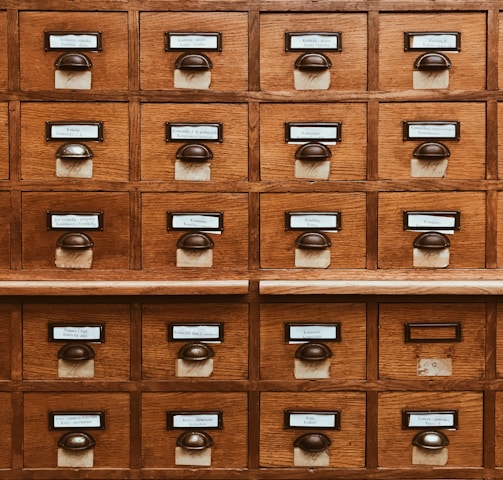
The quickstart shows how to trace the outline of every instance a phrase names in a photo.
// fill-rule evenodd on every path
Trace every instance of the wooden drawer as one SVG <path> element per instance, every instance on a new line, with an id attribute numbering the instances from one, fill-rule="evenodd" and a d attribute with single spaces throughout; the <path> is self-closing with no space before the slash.
<path id="1" fill-rule="evenodd" d="M 378 268 L 461 268 L 485 268 L 485 192 L 397 192 L 397 193 L 379 193 L 378 236 Z M 442 238 L 436 236 L 420 237 L 427 232 L 444 232 Z M 450 243 L 450 247 L 440 248 L 446 238 Z M 453 225 L 453 235 L 442 229 L 449 228 Z M 459 231 L 455 225 L 459 216 Z"/>
<path id="2" fill-rule="evenodd" d="M 100 380 L 129 380 L 130 360 L 129 356 L 130 344 L 130 305 L 86 304 L 28 304 L 23 306 L 23 378 L 27 380 L 71 379 Z"/>
<path id="3" fill-rule="evenodd" d="M 7 380 L 11 379 L 11 367 L 12 349 L 18 350 L 22 347 L 17 343 L 12 343 L 12 328 L 11 326 L 13 317 L 15 316 L 18 310 L 18 306 L 13 304 L 0 304 L 0 380 Z"/>
<path id="4" fill-rule="evenodd" d="M 364 380 L 366 376 L 366 304 L 299 304 L 280 303 L 282 304 L 262 304 L 260 308 L 260 377 L 265 380 L 308 379 L 323 378 Z"/>
<path id="5" fill-rule="evenodd" d="M 7 48 L 7 15 L 6 11 L 0 11 L 0 45 L 3 45 L 0 49 L 0 90 L 7 90 L 8 84 L 8 71 Z"/>
<path id="6" fill-rule="evenodd" d="M 130 227 L 129 200 L 129 193 L 79 192 L 23 192 L 22 197 L 22 248 L 23 268 L 41 268 L 45 269 L 64 268 L 125 269 L 129 268 Z M 95 244 L 89 248 L 85 248 L 88 239 Z M 67 234 L 77 234 L 68 238 L 63 237 Z M 58 258 L 58 267 L 55 266 Z"/>
<path id="7" fill-rule="evenodd" d="M 142 12 L 140 16 L 140 72 L 141 90 L 170 90 L 176 88 L 182 88 L 220 90 L 248 90 L 248 17 L 247 13 L 229 12 Z M 190 68 L 190 64 L 193 54 L 203 55 L 194 59 L 191 65 L 201 65 L 203 69 Z M 187 34 L 184 39 L 179 35 L 172 34 Z M 214 34 L 220 33 L 220 38 Z"/>
<path id="8" fill-rule="evenodd" d="M 349 103 L 333 104 L 262 104 L 260 108 L 260 149 L 261 179 L 278 181 L 289 180 L 362 180 L 366 178 L 366 160 L 367 148 L 366 117 L 366 105 Z"/>
<path id="9" fill-rule="evenodd" d="M 216 193 L 207 194 L 201 193 L 170 193 L 166 194 L 144 193 L 142 197 L 142 229 L 143 269 L 162 268 L 209 268 L 246 269 L 248 265 L 248 194 Z M 200 232 L 209 232 L 201 236 Z"/>
<path id="10" fill-rule="evenodd" d="M 128 393 L 25 393 L 24 398 L 24 468 L 66 468 L 71 466 L 102 468 L 128 468 L 130 451 L 130 401 Z M 95 447 L 80 452 L 70 451 L 57 445 L 68 434 L 86 434 L 94 439 Z M 86 453 L 93 459 L 85 457 Z M 88 442 L 80 441 L 75 444 Z"/>
<path id="11" fill-rule="evenodd" d="M 383 379 L 422 380 L 481 379 L 485 378 L 485 304 L 464 304 L 430 303 L 424 304 L 408 303 L 406 304 L 380 304 L 379 309 L 379 378 Z"/>
<path id="12" fill-rule="evenodd" d="M 262 268 L 324 268 L 338 268 L 365 268 L 366 240 L 366 199 L 364 193 L 308 193 L 306 194 L 261 194 L 260 201 L 260 251 Z M 325 244 L 327 239 L 332 245 L 326 248 L 298 248 L 295 243 L 303 240 L 299 237 L 305 233 L 320 231 L 324 230 Z M 288 231 L 286 227 L 287 211 L 300 218 L 301 227 L 290 228 L 300 223 L 288 221 Z M 320 214 L 329 213 L 327 221 L 336 226 L 329 232 L 325 225 L 325 216 Z M 334 212 L 337 214 L 334 221 Z"/>
<path id="13" fill-rule="evenodd" d="M 496 418 L 495 426 L 496 430 L 495 447 L 495 465 L 499 467 L 503 465 L 503 428 L 500 419 L 502 418 L 503 410 L 503 392 L 499 391 L 496 392 L 495 409 L 495 420 Z"/>
<path id="14" fill-rule="evenodd" d="M 128 89 L 128 20 L 126 12 L 50 12 L 26 11 L 19 13 L 20 62 L 20 81 L 22 90 L 37 91 L 48 91 L 55 90 L 55 77 L 63 72 L 73 72 L 73 76 L 62 81 L 60 88 L 70 89 L 75 96 L 80 91 L 115 91 Z M 76 65 L 79 71 L 72 70 L 56 69 L 56 63 L 68 64 L 66 57 L 60 59 L 61 55 L 70 54 L 78 54 L 78 58 L 70 58 L 70 65 Z M 82 76 L 89 72 L 91 76 L 91 85 L 84 83 L 85 89 L 80 82 L 76 84 L 75 73 Z M 45 42 L 46 36 L 44 32 L 48 32 L 51 47 L 46 51 Z M 82 70 L 90 62 L 92 66 L 87 70 Z M 72 34 L 77 39 L 71 39 Z"/>
<path id="15" fill-rule="evenodd" d="M 68 102 L 58 103 L 34 103 L 28 102 L 21 105 L 21 172 L 23 180 L 53 180 L 57 178 L 70 179 L 88 179 L 108 181 L 127 181 L 129 177 L 129 116 L 127 103 L 72 103 Z"/>
<path id="16" fill-rule="evenodd" d="M 11 460 L 12 442 L 12 424 L 13 420 L 12 401 L 11 394 L 3 391 L 0 395 L 0 468 L 11 468 L 12 466 Z"/>
<path id="17" fill-rule="evenodd" d="M 9 129 L 8 106 L 8 102 L 0 102 L 0 179 L 9 179 Z"/>
<path id="18" fill-rule="evenodd" d="M 360 468 L 365 466 L 365 427 L 366 423 L 365 402 L 365 394 L 358 392 L 329 393 L 323 392 L 297 392 L 293 393 L 270 392 L 260 394 L 260 466 L 265 467 L 322 466 L 336 468 Z M 321 452 L 304 455 L 301 447 L 293 447 L 296 441 L 303 443 L 302 436 L 307 434 L 328 437 L 329 448 Z M 318 444 L 322 442 L 307 438 L 307 443 Z M 311 463 L 305 461 L 305 456 L 310 457 Z M 319 417 L 324 411 L 326 415 Z"/>
<path id="19" fill-rule="evenodd" d="M 421 178 L 429 180 L 436 178 L 457 179 L 484 179 L 486 174 L 486 109 L 484 103 L 429 103 L 413 103 L 395 103 L 379 104 L 379 157 L 378 174 L 380 179 L 400 179 Z"/>
<path id="20" fill-rule="evenodd" d="M 216 392 L 196 393 L 180 392 L 178 393 L 144 393 L 142 397 L 142 459 L 144 468 L 185 468 L 193 466 L 230 469 L 247 467 L 248 459 L 248 402 L 246 393 L 224 393 Z M 191 443 L 183 435 L 190 431 L 195 432 L 197 441 L 213 443 L 201 451 L 190 450 Z M 177 447 L 177 439 L 183 446 Z"/>
<path id="21" fill-rule="evenodd" d="M 202 303 L 192 303 L 190 304 L 144 305 L 142 319 L 142 370 L 144 379 L 172 379 L 176 378 L 199 379 L 211 378 L 217 380 L 244 379 L 248 378 L 248 305 L 221 303 L 216 304 Z"/>
<path id="22" fill-rule="evenodd" d="M 248 108 L 246 104 L 143 104 L 141 108 L 141 164 L 142 180 L 162 180 L 215 181 L 246 180 L 248 176 Z"/>
<path id="23" fill-rule="evenodd" d="M 480 90 L 486 88 L 486 17 L 485 13 L 467 12 L 418 13 L 384 13 L 379 16 L 379 88 L 385 90 L 396 90 L 438 88 L 453 90 Z M 431 61 L 437 65 L 451 64 L 451 68 L 434 72 L 426 70 L 421 72 L 423 78 L 417 79 L 419 70 L 414 66 L 417 61 L 420 67 Z M 441 53 L 443 58 L 431 57 L 431 53 Z M 427 59 L 420 57 L 425 54 L 430 54 Z"/>
<path id="24" fill-rule="evenodd" d="M 11 197 L 9 192 L 4 191 L 0 191 L 0 224 L 3 226 L 0 230 L 0 268 L 10 268 L 10 236 L 11 214 Z"/>
<path id="25" fill-rule="evenodd" d="M 481 467 L 483 462 L 483 394 L 476 392 L 387 392 L 379 393 L 378 422 L 378 467 L 408 467 L 412 466 L 429 468 L 433 465 L 439 467 Z M 441 436 L 447 437 L 448 445 L 438 450 L 430 450 L 411 444 L 415 437 L 420 444 L 425 444 L 417 435 L 421 436 L 425 432 L 435 432 L 439 445 Z M 453 421 L 458 425 L 452 428 Z"/>
<path id="26" fill-rule="evenodd" d="M 363 13 L 354 14 L 324 13 L 267 13 L 260 16 L 260 80 L 261 90 L 306 90 L 317 89 L 333 91 L 367 90 L 367 15 Z M 296 67 L 297 59 L 301 65 L 312 60 L 308 57 L 314 53 L 323 54 L 318 63 L 316 58 L 312 59 L 315 64 L 332 65 L 328 70 L 323 69 L 318 73 L 313 74 L 312 69 L 310 77 Z M 323 32 L 331 34 L 326 38 L 321 40 L 310 34 L 318 34 Z M 287 33 L 295 33 L 296 40 L 292 43 L 285 38 Z M 320 79 L 320 74 L 329 78 Z M 340 36 L 334 38 L 334 33 Z"/>

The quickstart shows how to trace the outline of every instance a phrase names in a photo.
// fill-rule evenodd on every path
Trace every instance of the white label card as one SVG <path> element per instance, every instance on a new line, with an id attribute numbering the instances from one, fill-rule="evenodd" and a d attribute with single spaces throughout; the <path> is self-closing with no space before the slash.
<path id="1" fill-rule="evenodd" d="M 102 414 L 72 414 L 53 414 L 52 417 L 53 423 L 52 421 L 53 428 L 102 428 Z"/>
<path id="2" fill-rule="evenodd" d="M 409 138 L 413 139 L 430 138 L 438 138 L 457 139 L 457 131 L 456 124 L 414 124 L 408 126 L 408 132 Z"/>
<path id="3" fill-rule="evenodd" d="M 218 40 L 218 34 L 199 35 L 195 33 L 193 34 L 183 34 L 169 33 L 169 49 L 175 49 L 190 50 L 194 49 L 201 50 L 215 50 L 219 47 Z"/>
<path id="4" fill-rule="evenodd" d="M 60 229 L 64 228 L 73 229 L 100 229 L 100 220 L 98 214 L 85 215 L 71 214 L 51 214 L 51 228 Z"/>
<path id="5" fill-rule="evenodd" d="M 49 48 L 54 49 L 84 49 L 88 50 L 93 49 L 98 49 L 98 35 L 88 34 L 51 34 L 49 37 Z"/>
<path id="6" fill-rule="evenodd" d="M 52 336 L 53 340 L 78 340 L 97 341 L 101 341 L 102 329 L 100 326 L 52 326 Z"/>
<path id="7" fill-rule="evenodd" d="M 410 413 L 409 416 L 408 426 L 411 428 L 429 428 L 433 427 L 442 428 L 453 428 L 455 425 L 455 417 L 454 413 L 446 412 L 447 413 L 438 412 L 433 413 Z"/>
<path id="8" fill-rule="evenodd" d="M 220 218 L 217 216 L 192 214 L 190 215 L 177 214 L 172 216 L 172 228 L 177 229 L 193 229 L 204 230 L 208 229 L 212 230 L 216 230 L 220 228 Z"/>
<path id="9" fill-rule="evenodd" d="M 338 216 L 333 214 L 329 215 L 315 214 L 296 214 L 290 216 L 290 229 L 338 229 Z"/>
<path id="10" fill-rule="evenodd" d="M 300 340 L 316 340 L 314 339 L 336 340 L 338 333 L 337 325 L 333 324 L 327 325 L 323 324 L 313 325 L 289 325 L 289 336 L 291 341 Z"/>
<path id="11" fill-rule="evenodd" d="M 88 125 L 84 124 L 69 124 L 67 125 L 52 125 L 50 134 L 52 139 L 67 139 L 74 138 L 99 139 L 99 126 L 91 124 Z"/>
<path id="12" fill-rule="evenodd" d="M 292 35 L 290 38 L 290 48 L 297 50 L 337 50 L 339 45 L 338 44 L 338 35 L 331 35 L 309 34 L 307 33 L 302 35 Z"/>
<path id="13" fill-rule="evenodd" d="M 450 217 L 431 215 L 426 215 L 408 214 L 408 226 L 411 228 L 423 228 L 432 229 L 439 228 L 443 229 L 450 228 L 454 229 L 455 225 L 455 217 Z"/>
<path id="14" fill-rule="evenodd" d="M 219 127 L 215 125 L 183 125 L 179 126 L 170 126 L 171 136 L 171 140 L 175 141 L 194 140 L 211 140 L 218 141 L 220 137 L 219 132 Z"/>
<path id="15" fill-rule="evenodd" d="M 221 336 L 220 327 L 219 325 L 174 325 L 173 327 L 172 334 L 173 340 L 196 340 L 200 339 L 213 340 L 219 340 Z"/>
<path id="16" fill-rule="evenodd" d="M 457 36 L 453 34 L 416 34 L 412 37 L 411 44 L 411 48 L 418 49 L 452 50 L 457 48 Z"/>
<path id="17" fill-rule="evenodd" d="M 337 413 L 328 413 L 306 412 L 301 412 L 299 413 L 290 413 L 288 421 L 289 427 L 294 428 L 337 428 L 336 419 Z"/>
<path id="18" fill-rule="evenodd" d="M 338 137 L 338 128 L 335 126 L 326 127 L 322 126 L 290 126 L 290 141 L 303 140 L 332 140 L 334 143 Z"/>
<path id="19" fill-rule="evenodd" d="M 177 414 L 173 415 L 172 424 L 173 428 L 219 428 L 220 424 L 219 417 L 218 413 L 212 414 L 199 413 L 201 414 Z"/>

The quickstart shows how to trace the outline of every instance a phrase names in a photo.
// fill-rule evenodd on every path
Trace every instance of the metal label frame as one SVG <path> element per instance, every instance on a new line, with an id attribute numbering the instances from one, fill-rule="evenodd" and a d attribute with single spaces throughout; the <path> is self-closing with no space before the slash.
<path id="1" fill-rule="evenodd" d="M 66 142 L 74 140 L 75 141 L 95 141 L 104 142 L 104 121 L 80 121 L 46 121 L 46 141 L 62 141 Z M 84 125 L 91 126 L 98 126 L 98 132 L 96 137 L 53 137 L 52 132 L 52 127 L 55 126 L 65 126 L 63 125 L 74 126 Z"/>
<path id="2" fill-rule="evenodd" d="M 285 32 L 285 52 L 296 52 L 315 51 L 342 52 L 342 32 L 325 32 Z M 331 37 L 337 37 L 337 47 L 333 48 L 320 48 L 316 46 L 311 48 L 297 48 L 291 46 L 293 36 L 294 37 L 305 36 L 309 36 L 312 35 Z"/>
<path id="3" fill-rule="evenodd" d="M 45 51 L 79 51 L 98 52 L 102 51 L 102 31 L 44 31 L 44 47 Z M 94 36 L 97 38 L 96 47 L 50 47 L 50 40 L 51 36 L 69 36 L 71 35 L 77 36 L 81 35 Z"/>
<path id="4" fill-rule="evenodd" d="M 218 52 L 222 52 L 222 32 L 188 32 L 166 31 L 164 34 L 165 37 L 164 48 L 166 52 L 176 52 L 195 51 Z M 172 36 L 183 36 L 187 37 L 191 36 L 216 37 L 217 41 L 217 45 L 215 48 L 199 47 L 170 47 L 170 41 Z"/>
<path id="5" fill-rule="evenodd" d="M 298 342 L 321 341 L 339 342 L 342 340 L 341 335 L 341 322 L 325 323 L 294 323 L 290 322 L 284 324 L 285 330 L 285 341 L 290 342 Z M 335 327 L 335 337 L 333 338 L 308 337 L 300 338 L 292 338 L 291 327 L 331 327 L 331 326 Z"/>
<path id="6" fill-rule="evenodd" d="M 167 211 L 167 230 L 170 231 L 215 231 L 222 232 L 224 229 L 224 225 L 223 212 L 187 212 L 179 211 L 175 212 Z M 218 218 L 218 227 L 178 227 L 174 227 L 173 224 L 174 217 L 179 216 L 205 216 Z"/>
<path id="7" fill-rule="evenodd" d="M 104 230 L 104 211 L 97 211 L 93 212 L 87 211 L 82 212 L 80 211 L 46 211 L 46 230 L 51 231 L 58 230 L 77 230 L 100 231 Z M 66 226 L 58 227 L 54 227 L 51 220 L 53 215 L 72 215 L 85 217 L 88 216 L 94 216 L 98 218 L 98 227 L 79 227 L 81 226 L 73 227 Z"/>
<path id="8" fill-rule="evenodd" d="M 309 231 L 311 230 L 316 231 L 340 231 L 342 228 L 342 218 L 341 211 L 321 212 L 299 212 L 285 211 L 285 231 Z M 336 227 L 315 227 L 310 228 L 308 227 L 291 227 L 291 219 L 296 216 L 335 216 L 337 220 L 336 221 L 337 224 Z"/>
<path id="9" fill-rule="evenodd" d="M 460 121 L 403 121 L 403 141 L 421 141 L 426 140 L 437 141 L 441 140 L 448 141 L 446 140 L 456 141 L 460 141 Z M 455 125 L 455 132 L 454 136 L 432 136 L 410 137 L 410 126 L 414 126 L 414 125 L 418 126 L 423 125 L 440 125 L 438 126 L 447 125 Z"/>
<path id="10" fill-rule="evenodd" d="M 105 343 L 105 325 L 95 323 L 91 324 L 79 323 L 56 323 L 52 322 L 48 324 L 48 341 L 53 342 L 73 342 L 100 343 Z M 60 338 L 54 338 L 54 329 L 59 327 L 60 328 L 99 328 L 100 331 L 99 335 L 99 339 L 84 339 L 70 338 L 66 339 Z"/>
<path id="11" fill-rule="evenodd" d="M 293 410 L 286 409 L 284 412 L 284 429 L 306 429 L 329 430 L 341 430 L 340 420 L 341 414 L 340 410 L 320 411 L 312 410 L 314 411 L 298 410 Z M 329 415 L 334 417 L 334 426 L 330 427 L 326 426 L 311 425 L 301 426 L 291 426 L 291 415 L 311 415 Z"/>
<path id="12" fill-rule="evenodd" d="M 462 330 L 460 322 L 453 322 L 449 323 L 404 323 L 404 339 L 406 343 L 447 343 L 462 342 Z M 413 328 L 420 328 L 424 329 L 431 328 L 432 330 L 439 329 L 454 329 L 454 336 L 445 338 L 441 337 L 413 337 Z"/>
<path id="13" fill-rule="evenodd" d="M 290 142 L 302 143 L 313 142 L 342 142 L 342 122 L 284 122 L 285 132 L 285 142 L 289 143 Z M 318 127 L 322 128 L 327 127 L 333 127 L 337 129 L 337 135 L 334 137 L 311 137 L 307 136 L 303 138 L 292 138 L 291 129 L 293 127 Z"/>
<path id="14" fill-rule="evenodd" d="M 461 51 L 461 32 L 451 32 L 441 31 L 439 32 L 434 31 L 430 32 L 404 32 L 404 51 L 454 51 L 458 52 Z M 434 36 L 436 35 L 448 35 L 456 37 L 456 47 L 450 47 L 445 48 L 431 47 L 427 48 L 425 47 L 412 47 L 411 45 L 413 37 L 418 36 Z"/>
<path id="15" fill-rule="evenodd" d="M 105 430 L 105 411 L 50 411 L 48 414 L 49 430 L 72 429 L 86 429 Z M 55 426 L 55 420 L 54 422 L 56 416 L 98 416 L 100 420 L 100 426 L 97 427 L 93 426 L 65 426 L 59 427 Z"/>
<path id="16" fill-rule="evenodd" d="M 192 122 L 165 122 L 165 142 L 216 142 L 223 143 L 223 123 L 219 122 L 210 122 L 206 123 Z M 183 126 L 205 127 L 203 126 L 213 127 L 217 127 L 217 138 L 194 138 L 190 137 L 182 138 L 173 138 L 172 131 L 173 127 L 185 127 Z"/>
<path id="17" fill-rule="evenodd" d="M 409 231 L 438 231 L 440 232 L 445 231 L 460 230 L 460 221 L 461 211 L 411 211 L 407 210 L 403 212 L 403 229 Z M 431 216 L 446 217 L 450 217 L 454 218 L 454 226 L 444 227 L 440 226 L 430 227 L 432 228 L 419 226 L 417 227 L 411 227 L 409 224 L 409 215 L 420 215 Z"/>
<path id="18" fill-rule="evenodd" d="M 458 410 L 417 410 L 419 411 L 411 410 L 402 410 L 402 430 L 418 430 L 431 428 L 440 429 L 444 429 L 457 430 L 458 426 Z M 410 417 L 413 415 L 434 415 L 437 414 L 441 415 L 445 414 L 453 416 L 453 421 L 451 425 L 445 426 L 410 426 Z"/>
<path id="19" fill-rule="evenodd" d="M 222 342 L 224 338 L 224 323 L 212 322 L 208 322 L 202 323 L 199 322 L 195 323 L 168 323 L 168 340 L 173 342 L 200 341 L 211 341 Z M 218 327 L 219 331 L 218 337 L 210 337 L 184 338 L 174 338 L 174 327 L 191 327 L 193 326 L 195 327 L 199 326 L 203 326 L 207 327 L 216 326 Z"/>
<path id="20" fill-rule="evenodd" d="M 198 428 L 206 430 L 223 430 L 223 410 L 212 410 L 210 411 L 166 411 L 167 426 L 167 430 L 190 429 L 194 428 Z M 197 427 L 190 426 L 182 427 L 174 426 L 174 417 L 180 415 L 190 416 L 207 415 L 217 415 L 217 427 L 212 427 L 205 426 Z"/>

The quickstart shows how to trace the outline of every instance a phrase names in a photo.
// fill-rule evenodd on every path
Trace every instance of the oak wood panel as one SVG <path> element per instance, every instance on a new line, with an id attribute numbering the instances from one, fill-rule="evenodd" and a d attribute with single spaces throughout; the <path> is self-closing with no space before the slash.
<path id="1" fill-rule="evenodd" d="M 9 121 L 8 102 L 0 102 L 0 178 L 5 179 L 9 179 Z"/>
<path id="2" fill-rule="evenodd" d="M 8 76 L 7 45 L 8 47 L 7 38 L 7 11 L 0 11 L 0 51 L 0 90 L 7 90 L 8 86 Z"/>

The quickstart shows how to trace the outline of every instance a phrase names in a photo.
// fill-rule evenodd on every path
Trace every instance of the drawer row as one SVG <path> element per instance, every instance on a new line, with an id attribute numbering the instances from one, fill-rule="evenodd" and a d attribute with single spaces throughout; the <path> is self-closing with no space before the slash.
<path id="1" fill-rule="evenodd" d="M 365 468 L 366 396 L 363 392 L 305 392 L 294 393 L 266 392 L 260 393 L 260 418 L 249 417 L 247 393 L 199 392 L 151 393 L 141 395 L 141 412 L 131 415 L 130 393 L 24 393 L 23 467 L 28 468 L 84 467 L 91 468 L 130 468 L 131 418 L 141 418 L 141 468 L 187 468 L 191 467 L 244 468 L 248 467 L 248 448 L 255 448 L 248 441 L 248 422 L 260 423 L 260 467 L 306 467 Z M 378 467 L 416 467 L 423 468 L 482 467 L 484 450 L 495 444 L 483 440 L 484 396 L 481 392 L 455 392 L 385 392 L 378 395 Z M 10 393 L 0 393 L 1 436 L 0 467 L 9 467 L 12 410 Z M 496 420 L 495 450 L 496 466 L 503 466 L 503 424 Z M 503 394 L 496 392 L 496 419 L 503 413 Z"/>
<path id="2" fill-rule="evenodd" d="M 141 328 L 142 355 L 141 374 L 143 380 L 205 379 L 210 380 L 244 380 L 248 378 L 249 361 L 260 362 L 260 380 L 285 380 L 322 379 L 361 381 L 367 378 L 367 313 L 365 303 L 267 304 L 260 305 L 260 359 L 249 360 L 258 353 L 250 351 L 248 305 L 227 303 L 177 303 L 166 305 L 143 305 Z M 22 352 L 22 374 L 24 380 L 62 380 L 81 379 L 105 381 L 128 381 L 131 376 L 131 330 L 130 305 L 77 304 L 24 304 L 22 313 L 23 345 L 13 345 L 12 350 Z M 378 328 L 378 377 L 382 380 L 484 380 L 486 376 L 486 305 L 482 303 L 418 303 L 400 304 L 384 303 L 379 305 Z M 17 307 L 7 303 L 1 306 L 0 341 L 0 379 L 9 380 L 11 376 L 11 318 Z M 503 307 L 499 305 L 497 319 L 496 378 L 503 378 Z"/>
<path id="3" fill-rule="evenodd" d="M 248 198 L 247 193 L 142 193 L 140 199 L 141 245 L 131 245 L 134 224 L 132 212 L 138 205 L 133 205 L 128 192 L 22 192 L 21 197 L 21 219 L 14 222 L 10 214 L 12 198 L 10 192 L 0 192 L 0 220 L 3 227 L 0 233 L 0 268 L 10 268 L 10 225 L 15 223 L 20 230 L 22 269 L 129 269 L 133 249 L 141 249 L 141 268 L 146 270 L 161 269 L 173 272 L 185 268 L 212 268 L 217 271 L 248 270 L 250 232 Z M 377 204 L 377 235 L 375 241 L 367 238 L 367 219 L 369 208 L 373 214 L 375 206 L 367 206 L 367 193 L 260 193 L 259 246 L 260 268 L 343 268 L 366 269 L 368 243 L 378 247 L 378 268 L 486 268 L 486 192 L 468 191 L 464 192 L 380 192 Z M 499 221 L 497 246 L 498 266 L 503 267 L 503 225 Z M 497 204 L 498 212 L 503 212 L 503 194 L 498 191 Z"/>
<path id="4" fill-rule="evenodd" d="M 377 176 L 378 180 L 397 179 L 486 179 L 486 122 L 499 120 L 499 150 L 503 152 L 503 104 L 498 104 L 498 118 L 487 120 L 486 102 L 413 102 L 409 103 L 380 103 L 378 115 Z M 22 102 L 20 113 L 20 175 L 22 180 L 35 181 L 69 179 L 130 181 L 130 116 L 128 103 L 100 102 L 48 102 L 44 103 Z M 249 176 L 249 111 L 247 104 L 201 104 L 145 103 L 140 106 L 140 179 L 146 181 L 247 181 Z M 297 104 L 260 104 L 259 147 L 260 179 L 264 181 L 363 180 L 367 179 L 368 135 L 367 103 L 331 103 Z M 9 138 L 8 101 L 0 103 L 0 147 L 0 179 L 9 179 Z M 503 171 L 503 155 L 500 155 L 500 178 Z"/>
<path id="5" fill-rule="evenodd" d="M 80 91 L 128 91 L 129 85 L 128 74 L 131 68 L 128 47 L 128 14 L 124 12 L 55 12 L 19 11 L 19 73 L 21 90 L 32 91 L 70 90 L 74 93 Z M 139 81 L 141 90 L 193 89 L 223 91 L 227 90 L 242 91 L 248 89 L 249 59 L 249 21 L 247 13 L 231 12 L 139 12 Z M 260 89 L 265 90 L 322 90 L 335 92 L 367 89 L 369 50 L 367 13 L 328 13 L 263 13 L 254 36 L 258 34 L 260 44 L 256 68 L 260 68 Z M 378 20 L 378 45 L 371 45 L 370 49 L 378 48 L 378 90 L 426 89 L 457 90 L 481 90 L 486 88 L 487 13 L 482 12 L 380 13 Z M 0 11 L 0 90 L 7 90 L 7 13 Z M 503 61 L 499 60 L 499 67 L 503 72 Z"/>

